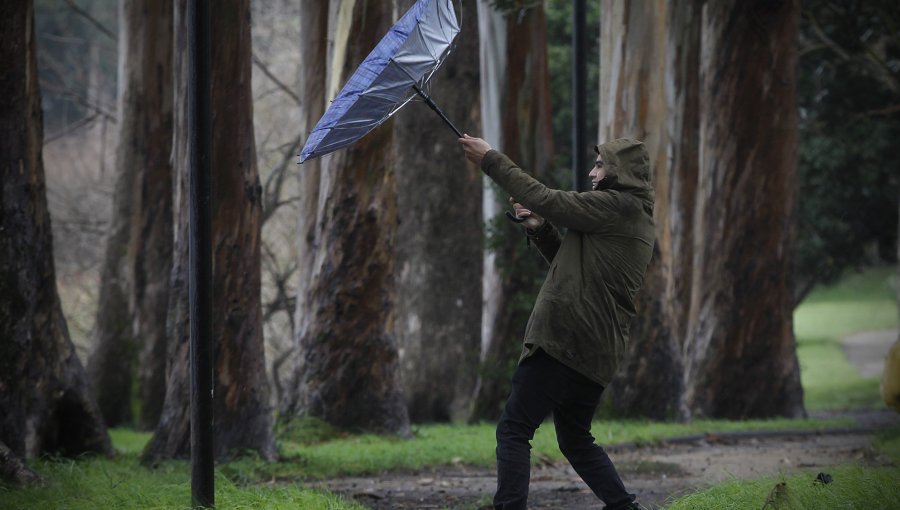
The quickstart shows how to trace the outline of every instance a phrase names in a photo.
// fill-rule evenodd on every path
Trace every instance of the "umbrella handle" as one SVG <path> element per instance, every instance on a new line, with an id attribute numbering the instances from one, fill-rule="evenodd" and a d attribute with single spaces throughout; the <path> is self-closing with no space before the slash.
<path id="1" fill-rule="evenodd" d="M 421 90 L 417 83 L 413 83 L 413 87 L 418 94 L 423 98 L 428 106 L 439 115 L 444 122 L 454 131 L 459 138 L 463 138 L 463 135 L 452 123 L 441 110 L 432 100 L 432 99 Z"/>
<path id="2" fill-rule="evenodd" d="M 527 216 L 526 218 L 520 218 L 508 211 L 505 212 L 507 218 L 511 221 L 517 223 L 521 223 L 527 220 Z"/>

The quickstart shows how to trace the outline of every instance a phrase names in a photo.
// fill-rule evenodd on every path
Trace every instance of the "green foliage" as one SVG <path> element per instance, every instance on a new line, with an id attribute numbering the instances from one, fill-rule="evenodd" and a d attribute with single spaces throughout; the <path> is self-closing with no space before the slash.
<path id="1" fill-rule="evenodd" d="M 812 410 L 862 408 L 881 407 L 878 378 L 862 378 L 854 367 L 849 364 L 841 344 L 841 338 L 852 333 L 870 330 L 879 330 L 897 327 L 898 319 L 896 295 L 892 289 L 895 278 L 894 268 L 875 268 L 862 273 L 851 275 L 836 285 L 817 289 L 794 312 L 794 323 L 798 346 L 797 351 L 799 361 L 806 408 Z"/>
<path id="2" fill-rule="evenodd" d="M 557 178 L 562 182 L 571 181 L 572 155 L 572 127 L 573 123 L 572 102 L 572 59 L 573 1 L 553 1 L 544 3 L 547 21 L 548 65 L 550 81 L 553 138 L 556 157 Z M 588 146 L 584 149 L 589 152 L 587 161 L 593 163 L 595 155 L 592 150 L 598 130 L 599 116 L 599 84 L 600 2 L 586 2 L 586 96 L 586 142 Z M 585 168 L 583 172 L 588 172 L 591 168 Z"/>
<path id="3" fill-rule="evenodd" d="M 865 2 L 836 2 L 825 0 L 804 1 L 800 30 L 801 42 L 798 90 L 800 118 L 798 229 L 795 250 L 795 277 L 797 302 L 816 284 L 833 282 L 847 269 L 866 265 L 878 260 L 892 261 L 896 258 L 898 213 L 897 204 L 900 181 L 894 147 L 900 136 L 900 38 L 896 28 L 898 20 L 895 2 L 888 0 Z"/>

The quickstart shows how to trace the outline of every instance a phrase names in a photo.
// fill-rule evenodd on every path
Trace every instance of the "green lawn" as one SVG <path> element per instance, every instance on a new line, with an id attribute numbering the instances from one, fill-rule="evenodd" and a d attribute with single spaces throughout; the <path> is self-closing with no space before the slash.
<path id="1" fill-rule="evenodd" d="M 796 310 L 794 316 L 802 383 L 805 394 L 805 403 L 808 410 L 831 410 L 882 406 L 879 394 L 879 380 L 874 378 L 863 379 L 847 360 L 840 343 L 841 338 L 856 332 L 896 328 L 898 324 L 898 311 L 896 299 L 896 268 L 884 267 L 850 275 L 836 285 L 814 290 Z"/>

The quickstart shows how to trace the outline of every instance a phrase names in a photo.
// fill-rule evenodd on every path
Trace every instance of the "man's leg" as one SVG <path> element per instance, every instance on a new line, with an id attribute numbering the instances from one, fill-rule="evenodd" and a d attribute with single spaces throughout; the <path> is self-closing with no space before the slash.
<path id="1" fill-rule="evenodd" d="M 596 444 L 590 431 L 591 421 L 603 390 L 603 387 L 572 370 L 570 376 L 572 388 L 567 394 L 567 399 L 553 411 L 555 425 L 559 447 L 575 470 L 595 494 L 599 498 L 606 504 L 606 510 L 617 510 L 630 508 L 636 496 L 627 492 L 612 462 L 604 450 Z"/>
<path id="2" fill-rule="evenodd" d="M 543 421 L 559 403 L 565 381 L 558 372 L 554 372 L 553 360 L 543 350 L 523 361 L 515 371 L 512 381 L 512 390 L 496 429 L 497 446 L 496 450 L 498 477 L 498 485 L 494 500 L 494 509 L 526 509 L 530 471 L 530 443 L 535 431 Z"/>

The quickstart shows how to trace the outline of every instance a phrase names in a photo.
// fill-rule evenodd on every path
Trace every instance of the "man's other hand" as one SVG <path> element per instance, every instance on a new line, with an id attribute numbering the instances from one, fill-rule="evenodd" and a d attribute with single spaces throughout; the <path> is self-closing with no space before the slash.
<path id="1" fill-rule="evenodd" d="M 510 196 L 509 201 L 513 208 L 515 216 L 520 219 L 524 218 L 525 220 L 521 224 L 525 227 L 533 231 L 538 229 L 544 224 L 545 220 L 540 216 L 516 202 L 514 198 Z"/>
<path id="2" fill-rule="evenodd" d="M 480 168 L 483 159 L 486 153 L 492 149 L 492 148 L 487 142 L 480 138 L 472 137 L 466 134 L 463 137 L 458 139 L 459 143 L 462 145 L 466 158 Z"/>

